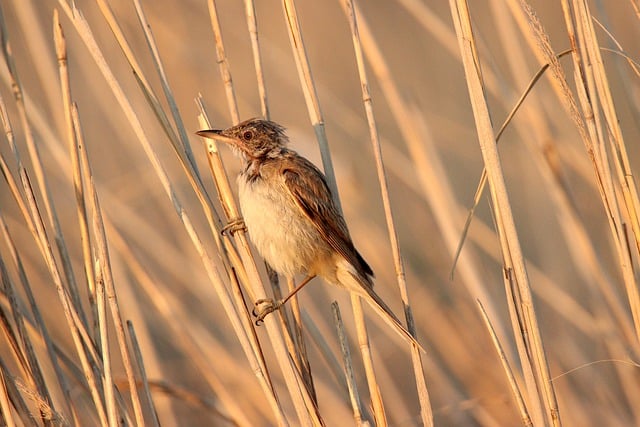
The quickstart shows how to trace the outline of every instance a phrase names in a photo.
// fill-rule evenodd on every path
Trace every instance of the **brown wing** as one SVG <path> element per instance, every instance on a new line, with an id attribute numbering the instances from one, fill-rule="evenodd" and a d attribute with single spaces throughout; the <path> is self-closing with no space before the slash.
<path id="1" fill-rule="evenodd" d="M 319 232 L 323 239 L 336 251 L 352 264 L 363 277 L 373 276 L 373 271 L 356 249 L 351 241 L 345 221 L 334 204 L 331 193 L 322 174 L 312 163 L 294 153 L 283 166 L 281 170 L 287 188 L 298 205 L 311 221 Z M 305 170 L 304 176 L 298 171 Z"/>

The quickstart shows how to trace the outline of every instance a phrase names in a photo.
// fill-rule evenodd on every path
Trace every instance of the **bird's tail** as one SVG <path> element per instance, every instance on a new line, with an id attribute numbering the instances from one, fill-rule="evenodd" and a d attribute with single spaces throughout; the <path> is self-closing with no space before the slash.
<path id="1" fill-rule="evenodd" d="M 411 344 L 416 346 L 425 353 L 424 349 L 417 341 L 407 330 L 401 323 L 384 301 L 377 295 L 373 289 L 370 281 L 360 277 L 360 275 L 346 262 L 348 268 L 338 268 L 336 272 L 336 276 L 342 286 L 355 293 L 366 300 L 369 305 L 374 308 L 378 315 L 395 331 L 406 341 Z"/>

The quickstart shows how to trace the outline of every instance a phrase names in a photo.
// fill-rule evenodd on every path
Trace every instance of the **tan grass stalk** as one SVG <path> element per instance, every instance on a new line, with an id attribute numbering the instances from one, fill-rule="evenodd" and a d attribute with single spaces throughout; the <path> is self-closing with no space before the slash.
<path id="1" fill-rule="evenodd" d="M 131 343 L 136 363 L 139 369 L 141 381 L 147 405 L 151 412 L 151 424 L 155 427 L 160 427 L 160 424 L 155 406 L 151 394 L 142 354 L 138 341 L 134 327 L 132 322 L 128 320 L 126 323 L 128 333 Z"/>
<path id="2" fill-rule="evenodd" d="M 332 350 L 329 344 L 325 338 L 326 334 L 323 334 L 318 327 L 318 325 L 312 319 L 308 312 L 302 310 L 301 314 L 302 318 L 302 322 L 305 327 L 305 329 L 311 338 L 311 342 L 315 344 L 321 356 L 327 365 L 334 378 L 344 392 L 349 393 L 348 387 L 344 377 L 344 369 L 337 357 L 337 356 Z M 361 410 L 366 411 L 366 408 L 361 408 Z"/>
<path id="3" fill-rule="evenodd" d="M 284 319 L 286 319 L 286 313 L 291 312 L 293 321 L 287 323 L 289 332 L 292 338 L 295 347 L 292 356 L 296 362 L 312 397 L 317 404 L 317 400 L 312 378 L 310 365 L 303 337 L 300 308 L 298 302 L 298 297 L 296 294 L 291 300 L 291 304 L 281 309 L 285 314 Z M 257 20 L 255 14 L 255 6 L 253 0 L 245 0 L 245 12 L 248 30 L 251 43 L 255 71 L 262 116 L 266 119 L 270 119 L 267 98 L 265 80 L 263 71 L 260 47 L 258 36 Z M 236 124 L 240 121 L 237 104 L 234 93 L 230 70 L 224 51 L 220 27 L 215 10 L 215 2 L 209 2 L 209 8 L 214 10 L 210 14 L 215 37 L 216 50 L 219 66 L 227 94 L 227 99 L 233 123 Z M 265 266 L 274 294 L 280 291 L 277 273 L 265 261 Z M 294 287 L 293 282 L 287 281 L 290 293 Z M 276 295 L 279 299 L 281 296 Z"/>
<path id="4" fill-rule="evenodd" d="M 435 216 L 450 253 L 454 255 L 460 232 L 457 223 L 461 210 L 455 199 L 454 192 L 442 165 L 432 139 L 430 130 L 424 121 L 420 112 L 405 100 L 398 86 L 363 14 L 357 11 L 360 34 L 364 51 L 379 83 L 388 104 L 411 154 L 411 160 L 415 166 L 421 186 Z M 466 285 L 473 296 L 487 301 L 487 309 L 491 316 L 497 317 L 497 313 L 485 288 L 473 256 L 462 254 L 460 269 Z M 498 336 L 507 336 L 498 324 Z"/>
<path id="5" fill-rule="evenodd" d="M 363 424 L 361 402 L 354 373 L 347 337 L 342 320 L 338 304 L 334 301 L 331 305 L 334 318 L 335 327 L 336 327 L 342 355 L 344 370 L 344 378 L 348 387 L 349 397 L 353 412 L 355 425 L 360 426 Z"/>
<path id="6" fill-rule="evenodd" d="M 23 129 L 26 143 L 34 173 L 48 220 L 53 229 L 53 238 L 62 263 L 63 272 L 66 280 L 71 301 L 75 310 L 79 315 L 86 328 L 87 322 L 85 314 L 80 303 L 80 298 L 68 251 L 62 232 L 50 189 L 46 180 L 38 148 L 34 141 L 33 134 L 27 115 L 22 89 L 6 29 L 2 8 L 0 8 L 0 38 L 3 42 L 2 47 L 4 56 L 9 72 L 13 94 L 18 112 L 20 123 Z"/>
<path id="7" fill-rule="evenodd" d="M 565 193 L 567 188 L 565 182 L 559 182 L 561 189 L 554 185 L 550 185 L 549 189 L 560 212 L 560 221 L 566 236 L 570 236 L 571 240 L 579 242 L 568 246 L 574 259 L 576 267 L 587 284 L 594 282 L 602 293 L 606 302 L 610 308 L 614 318 L 626 337 L 631 337 L 628 333 L 628 321 L 625 313 L 611 287 L 611 281 L 604 273 L 603 266 L 584 227 L 577 218 L 572 202 Z M 578 111 L 576 103 L 557 60 L 566 52 L 556 55 L 550 45 L 548 37 L 530 6 L 524 2 L 520 2 L 516 5 L 513 1 L 508 1 L 508 7 L 521 28 L 525 28 L 527 24 L 531 27 L 531 31 L 523 33 L 525 39 L 541 62 L 550 61 L 546 63 L 553 73 L 551 78 L 552 88 L 564 106 L 569 112 L 581 135 L 586 147 L 590 147 L 589 137 L 586 131 L 584 122 Z M 596 186 L 603 191 L 593 149 L 587 148 L 593 163 L 596 174 Z M 549 174 L 548 167 L 540 167 L 544 177 Z M 554 181 L 560 179 L 557 171 L 550 171 L 554 176 Z M 591 176 L 584 176 L 585 180 L 589 181 Z M 606 208 L 606 199 L 603 195 L 603 202 Z M 568 162 L 568 166 L 573 166 L 573 162 Z"/>
<path id="8" fill-rule="evenodd" d="M 111 224 L 109 228 L 111 233 L 113 245 L 118 251 L 135 278 L 137 283 L 149 302 L 166 321 L 168 331 L 180 350 L 194 363 L 203 379 L 207 382 L 227 411 L 238 425 L 245 426 L 251 425 L 230 394 L 221 385 L 221 381 L 210 366 L 212 358 L 208 356 L 207 345 L 203 340 L 199 338 L 197 328 L 190 318 L 189 313 L 185 313 L 178 298 L 173 295 L 173 290 L 163 286 L 162 282 L 155 282 L 149 275 L 116 226 Z M 257 369 L 252 365 L 253 370 Z"/>
<path id="9" fill-rule="evenodd" d="M 614 209 L 614 227 L 612 231 L 618 240 L 618 250 L 630 307 L 638 339 L 640 340 L 640 293 L 633 269 L 633 258 L 624 233 L 624 223 L 630 222 L 634 236 L 636 257 L 640 255 L 640 203 L 618 117 L 613 101 L 606 71 L 603 62 L 589 7 L 585 1 L 573 0 L 571 9 L 565 7 L 565 20 L 569 26 L 569 19 L 575 20 L 578 46 L 580 50 L 574 55 L 574 60 L 578 55 L 585 56 L 579 64 L 584 66 L 578 69 L 587 85 L 585 89 L 590 98 L 581 97 L 583 109 L 588 102 L 596 120 L 599 139 L 598 143 L 604 154 L 609 146 L 611 151 L 611 157 L 617 181 L 619 199 L 611 197 L 611 203 L 619 202 L 621 211 L 626 215 L 626 220 Z M 614 174 L 609 172 L 608 176 L 613 181 Z M 566 16 L 570 10 L 573 16 Z"/>
<path id="10" fill-rule="evenodd" d="M 82 344 L 92 342 L 77 314 L 74 309 L 62 282 L 62 278 L 51 249 L 42 219 L 39 212 L 28 176 L 21 162 L 13 139 L 13 135 L 4 104 L 0 99 L 0 112 L 5 133 L 7 136 L 18 166 L 21 184 L 27 202 L 23 200 L 17 185 L 8 169 L 4 158 L 0 156 L 0 166 L 14 198 L 33 237 L 39 248 L 52 279 L 62 306 L 66 321 L 91 391 L 92 397 L 102 421 L 102 425 L 106 427 L 106 416 L 102 409 L 102 402 L 93 371 L 92 362 L 85 351 L 92 351 L 92 344 L 86 347 Z"/>
<path id="11" fill-rule="evenodd" d="M 324 170 L 328 185 L 331 190 L 335 202 L 339 210 L 342 211 L 334 171 L 324 127 L 324 123 L 305 47 L 302 37 L 294 0 L 283 0 L 283 8 L 287 25 L 289 37 L 301 85 L 307 106 L 309 116 L 315 131 L 318 142 Z M 377 401 L 373 403 L 374 411 L 380 416 L 384 411 L 373 369 L 373 363 L 370 352 L 365 349 L 369 347 L 368 343 L 360 341 L 363 359 L 370 358 L 364 364 L 369 385 L 374 387 L 370 394 L 372 399 Z M 352 298 L 351 300 L 357 328 L 361 331 L 358 335 L 360 339 L 368 340 L 361 303 Z M 381 419 L 376 416 L 377 421 Z"/>
<path id="12" fill-rule="evenodd" d="M 488 175 L 494 209 L 505 265 L 505 272 L 513 269 L 518 300 L 517 310 L 523 310 L 518 317 L 528 336 L 528 349 L 532 357 L 531 361 L 536 378 L 536 386 L 541 394 L 540 398 L 544 403 L 546 420 L 551 425 L 557 426 L 561 425 L 554 389 L 550 379 L 548 364 L 545 355 L 534 309 L 532 302 L 530 286 L 511 210 L 497 150 L 489 112 L 486 104 L 479 60 L 475 45 L 468 8 L 465 0 L 450 0 L 450 6 L 458 38 L 481 149 Z M 532 394 L 534 387 L 530 385 L 530 399 L 536 398 Z M 524 358 L 522 353 L 521 362 L 526 363 Z M 514 330 L 517 334 L 519 329 Z"/>
<path id="13" fill-rule="evenodd" d="M 199 176 L 196 162 L 191 149 L 185 128 L 174 97 L 168 81 L 152 31 L 142 7 L 140 0 L 133 0 L 138 18 L 154 62 L 168 105 L 178 131 L 178 135 L 181 143 L 181 147 L 185 154 L 188 161 L 196 176 Z"/>
<path id="14" fill-rule="evenodd" d="M 255 14 L 255 7 L 254 0 L 245 0 L 245 11 L 248 30 L 251 42 L 253 56 L 258 88 L 258 92 L 260 103 L 262 116 L 268 120 L 270 117 L 267 99 L 267 94 L 263 70 L 261 53 L 258 35 L 258 31 L 257 22 Z"/>
<path id="15" fill-rule="evenodd" d="M 452 278 L 458 258 L 461 252 L 471 223 L 475 214 L 475 210 L 479 204 L 485 189 L 487 181 L 487 174 L 486 167 L 483 168 L 474 196 L 471 208 L 470 208 L 464 225 L 462 231 L 460 239 L 454 258 L 451 273 Z M 532 78 L 520 97 L 516 102 L 500 128 L 496 134 L 496 144 L 499 142 L 502 135 L 509 125 L 538 81 L 549 67 L 549 62 L 541 67 L 538 71 Z M 559 54 L 558 58 L 572 52 L 572 50 L 568 50 Z"/>
<path id="16" fill-rule="evenodd" d="M 289 347 L 290 354 L 303 378 L 315 408 L 317 404 L 306 349 L 302 340 L 302 332 L 300 322 L 300 314 L 296 295 L 289 307 L 293 315 L 294 322 L 286 322 L 286 307 L 284 314 L 280 319 L 284 322 L 284 329 L 290 331 L 290 337 L 285 336 L 285 341 Z M 228 106 L 233 123 L 237 124 L 240 120 L 230 68 L 226 57 L 216 5 L 214 0 L 209 0 L 208 5 L 216 48 L 216 55 L 226 94 Z M 227 202 L 233 200 L 226 172 L 220 158 L 216 142 L 209 139 L 207 142 L 209 162 L 216 186 L 228 219 L 231 220 L 241 217 L 234 203 Z M 245 9 L 252 47 L 260 98 L 262 113 L 265 118 L 269 118 L 261 59 L 258 41 L 257 25 L 254 6 L 252 0 L 246 0 Z M 269 265 L 265 263 L 269 278 L 275 293 L 279 290 L 277 274 Z M 199 102 L 200 107 L 203 112 L 202 102 Z M 292 325 L 288 329 L 286 325 Z M 207 128 L 212 127 L 208 124 Z"/>
<path id="17" fill-rule="evenodd" d="M 368 80 L 365 67 L 363 50 L 361 45 L 356 14 L 354 7 L 353 0 L 346 0 L 341 3 L 350 25 L 355 55 L 357 63 L 362 92 L 363 102 L 367 117 L 372 146 L 376 163 L 376 167 L 385 214 L 387 228 L 392 250 L 397 280 L 406 318 L 408 330 L 412 335 L 417 336 L 408 294 L 403 257 L 401 253 L 389 195 L 387 176 L 382 157 L 382 153 L 374 115 Z M 411 354 L 413 367 L 421 409 L 422 421 L 425 426 L 433 426 L 433 416 L 428 392 L 423 372 L 420 349 L 413 344 Z"/>
<path id="18" fill-rule="evenodd" d="M 34 388 L 44 404 L 50 409 L 52 413 L 57 413 L 50 394 L 44 379 L 36 353 L 26 329 L 25 322 L 18 304 L 18 300 L 14 284 L 10 277 L 4 261 L 0 258 L 0 277 L 4 286 L 4 292 L 7 296 L 9 301 L 16 331 L 15 332 L 20 341 L 20 347 L 16 341 L 15 351 L 19 357 L 18 361 L 23 369 L 25 375 L 24 376 L 29 383 L 30 387 Z"/>
<path id="19" fill-rule="evenodd" d="M 26 296 L 38 330 L 41 335 L 45 345 L 49 359 L 55 373 L 65 401 L 65 405 L 70 413 L 75 425 L 78 425 L 78 411 L 71 398 L 70 388 L 68 382 L 61 369 L 52 339 L 49 333 L 45 322 L 35 301 L 34 295 L 21 259 L 18 253 L 16 246 L 2 215 L 0 215 L 0 227 L 5 243 L 9 250 L 14 267 L 17 272 Z M 19 316 L 24 319 L 24 313 Z"/>
<path id="20" fill-rule="evenodd" d="M 297 68 L 301 86 L 307 106 L 308 113 L 318 141 L 324 172 L 335 201 L 341 211 L 341 207 L 339 196 L 334 170 L 324 127 L 324 121 L 320 107 L 317 94 L 305 48 L 301 30 L 299 23 L 294 0 L 283 0 L 283 7 L 287 29 L 293 54 Z"/>
<path id="21" fill-rule="evenodd" d="M 16 425 L 13 417 L 13 413 L 9 396 L 7 391 L 5 375 L 5 370 L 2 368 L 0 368 L 0 407 L 4 422 L 6 423 L 7 427 L 15 427 Z"/>
<path id="22" fill-rule="evenodd" d="M 131 391 L 131 398 L 138 426 L 144 425 L 139 397 L 135 385 L 135 380 L 126 341 L 120 312 L 111 274 L 110 263 L 99 205 L 88 163 L 82 168 L 77 146 L 84 146 L 82 139 L 76 139 L 77 135 L 81 137 L 79 123 L 74 123 L 72 117 L 72 106 L 68 71 L 66 66 L 67 58 L 65 38 L 56 9 L 54 16 L 54 36 L 59 66 L 65 116 L 67 127 L 67 134 L 73 165 L 75 169 L 73 173 L 75 177 L 81 177 L 84 171 L 85 176 L 76 181 L 76 196 L 81 196 L 81 192 L 77 187 L 82 185 L 83 180 L 87 182 L 87 198 L 91 200 L 92 214 L 92 225 L 94 236 L 96 263 L 96 288 L 100 351 L 104 369 L 105 380 L 103 385 L 110 426 L 118 426 L 118 420 L 114 391 L 113 374 L 111 368 L 112 360 L 108 335 L 108 320 L 106 316 L 106 303 L 109 303 L 123 362 L 130 384 L 134 385 Z M 86 149 L 85 156 L 82 160 L 86 161 Z M 91 262 L 91 259 L 84 262 Z"/>
<path id="23" fill-rule="evenodd" d="M 224 48 L 224 44 L 222 40 L 222 34 L 217 12 L 215 0 L 207 0 L 208 7 L 212 29 L 214 33 L 214 38 L 216 50 L 216 55 L 226 94 L 227 101 L 232 121 L 234 124 L 240 121 L 236 98 L 229 66 Z"/>
<path id="24" fill-rule="evenodd" d="M 355 321 L 358 344 L 366 375 L 367 383 L 369 390 L 376 426 L 387 426 L 386 412 L 385 411 L 376 375 L 367 330 L 364 322 Z M 355 319 L 363 319 L 364 317 L 361 298 L 354 294 L 350 294 Z"/>
<path id="25" fill-rule="evenodd" d="M 173 129 L 165 112 L 138 63 L 132 50 L 108 4 L 102 0 L 98 0 L 98 4 L 110 28 L 130 65 L 133 69 L 136 80 L 171 143 L 183 169 L 203 208 L 215 242 L 224 263 L 232 262 L 238 268 L 238 257 L 234 248 L 228 245 L 224 246 L 217 231 L 221 226 L 221 221 L 203 185 L 195 164 L 188 154 L 189 146 L 188 141 L 180 140 Z M 162 84 L 166 87 L 165 93 L 170 103 L 175 104 L 172 94 L 165 77 L 160 77 L 166 81 Z M 158 57 L 154 57 L 159 74 L 164 75 Z M 76 27 L 84 26 L 87 32 L 88 26 L 82 18 Z M 181 121 L 180 115 L 176 115 L 175 121 Z M 88 38 L 92 38 L 89 30 Z M 149 33 L 147 37 L 153 39 Z M 231 258 L 230 262 L 227 257 Z"/>
<path id="26" fill-rule="evenodd" d="M 499 339 L 496 334 L 491 322 L 481 302 L 478 299 L 477 303 L 478 305 L 487 329 L 491 336 L 492 341 L 500 359 L 504 371 L 507 377 L 508 382 L 520 413 L 522 424 L 525 426 L 534 426 L 529 415 L 521 393 L 511 368 Z"/>

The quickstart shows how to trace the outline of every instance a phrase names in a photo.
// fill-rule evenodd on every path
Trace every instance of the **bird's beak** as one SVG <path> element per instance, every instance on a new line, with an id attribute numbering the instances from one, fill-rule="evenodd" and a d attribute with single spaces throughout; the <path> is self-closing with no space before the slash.
<path id="1" fill-rule="evenodd" d="M 223 134 L 224 130 L 203 130 L 196 132 L 196 134 L 203 137 L 217 140 L 225 143 L 234 145 L 238 145 L 236 140 Z"/>

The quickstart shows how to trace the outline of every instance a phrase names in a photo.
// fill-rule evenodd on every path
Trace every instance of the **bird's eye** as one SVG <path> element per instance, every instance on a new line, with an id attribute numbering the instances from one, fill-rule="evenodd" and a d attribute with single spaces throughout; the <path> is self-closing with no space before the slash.
<path id="1" fill-rule="evenodd" d="M 245 131 L 242 135 L 243 139 L 247 141 L 248 141 L 252 139 L 254 135 L 252 131 Z"/>

